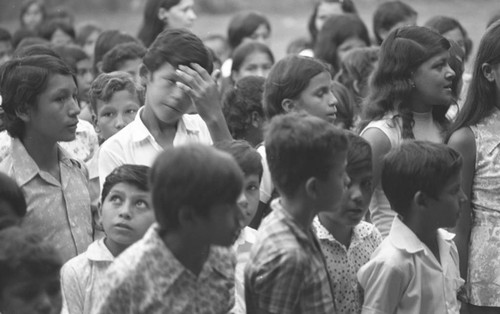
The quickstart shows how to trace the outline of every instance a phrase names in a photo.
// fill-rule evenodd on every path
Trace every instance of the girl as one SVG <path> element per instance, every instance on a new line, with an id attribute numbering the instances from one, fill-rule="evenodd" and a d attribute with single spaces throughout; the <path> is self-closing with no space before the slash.
<path id="1" fill-rule="evenodd" d="M 337 110 L 336 117 L 334 124 L 338 127 L 343 129 L 350 130 L 354 127 L 354 101 L 351 95 L 345 86 L 338 82 L 334 81 L 331 87 L 333 94 L 338 101 L 334 104 Z"/>
<path id="2" fill-rule="evenodd" d="M 323 0 L 318 2 L 315 6 L 311 15 L 309 19 L 308 25 L 308 29 L 311 36 L 311 41 L 313 45 L 316 41 L 317 36 L 319 32 L 322 28 L 327 19 L 333 15 L 346 14 L 357 14 L 357 10 L 352 0 Z"/>
<path id="3" fill-rule="evenodd" d="M 468 299 L 470 313 L 497 313 L 500 309 L 500 289 L 497 283 L 500 279 L 498 271 L 500 254 L 498 234 L 500 195 L 500 153 L 498 131 L 500 127 L 500 43 L 498 39 L 500 35 L 500 24 L 496 23 L 487 30 L 480 43 L 473 71 L 471 83 L 463 109 L 459 113 L 455 122 L 451 127 L 448 145 L 460 152 L 464 160 L 462 171 L 462 187 L 469 200 L 463 208 L 456 229 L 457 236 L 456 241 L 460 256 L 461 276 L 466 279 L 466 291 Z"/>
<path id="4" fill-rule="evenodd" d="M 161 31 L 167 28 L 191 28 L 197 17 L 196 13 L 194 11 L 194 0 L 148 0 L 145 6 L 143 23 L 139 32 L 138 37 L 146 47 L 149 47 L 150 45 Z"/>
<path id="5" fill-rule="evenodd" d="M 21 6 L 20 17 L 20 23 L 21 29 L 25 29 L 35 31 L 37 31 L 37 29 L 42 23 L 45 20 L 46 14 L 45 6 L 43 2 L 39 0 L 25 0 Z"/>
<path id="6" fill-rule="evenodd" d="M 365 47 L 370 45 L 369 35 L 366 27 L 360 18 L 356 15 L 351 14 L 339 15 L 331 16 L 325 23 L 318 36 L 314 50 L 315 57 L 327 62 L 332 68 L 332 73 L 336 73 L 339 70 L 341 63 L 347 52 L 355 48 Z"/>
<path id="7" fill-rule="evenodd" d="M 335 104 L 338 102 L 331 90 L 332 80 L 328 67 L 325 63 L 312 58 L 292 55 L 286 57 L 275 64 L 265 82 L 263 99 L 264 111 L 267 120 L 271 120 L 274 116 L 288 112 L 303 111 L 334 124 L 336 116 L 336 109 Z M 263 144 L 256 149 L 261 154 L 264 170 L 260 187 L 260 199 L 259 208 L 255 217 L 250 226 L 254 228 L 257 228 L 262 218 L 268 211 L 270 202 L 276 193 L 267 164 L 265 148 Z"/>
<path id="8" fill-rule="evenodd" d="M 248 41 L 256 41 L 264 44 L 269 45 L 269 40 L 271 33 L 271 26 L 269 20 L 265 16 L 258 12 L 251 11 L 249 12 L 242 12 L 235 15 L 231 20 L 228 27 L 228 43 L 232 53 L 241 44 Z M 227 59 L 222 65 L 221 70 L 223 77 L 228 77 L 231 75 L 232 59 Z"/>
<path id="9" fill-rule="evenodd" d="M 439 33 L 448 40 L 456 42 L 463 50 L 465 54 L 465 59 L 467 60 L 469 56 L 472 49 L 472 40 L 468 36 L 467 32 L 459 22 L 455 19 L 450 17 L 442 16 L 435 16 L 430 19 L 426 22 L 424 26 L 431 28 Z"/>
<path id="10" fill-rule="evenodd" d="M 63 60 L 52 56 L 44 55 L 11 60 L 2 66 L 0 73 L 0 93 L 4 99 L 2 104 L 6 115 L 6 129 L 13 138 L 11 145 L 11 154 L 0 163 L 0 171 L 5 172 L 15 179 L 25 194 L 28 207 L 23 224 L 50 240 L 65 261 L 85 251 L 92 240 L 92 231 L 87 169 L 83 164 L 75 159 L 69 158 L 65 150 L 61 149 L 57 142 L 74 140 L 78 122 L 77 117 L 80 111 L 76 98 L 78 90 L 75 77 Z"/>
<path id="11" fill-rule="evenodd" d="M 232 75 L 231 76 L 232 80 L 236 83 L 242 78 L 252 75 L 256 76 L 267 77 L 271 68 L 274 63 L 274 56 L 268 46 L 259 42 L 249 42 L 241 45 L 233 52 L 233 59 L 231 71 Z"/>
<path id="12" fill-rule="evenodd" d="M 372 75 L 369 93 L 363 104 L 364 110 L 364 120 L 361 124 L 361 136 L 371 144 L 373 149 L 374 183 L 375 188 L 370 207 L 370 211 L 373 222 L 384 237 L 388 234 L 395 213 L 391 209 L 380 184 L 381 162 L 383 156 L 393 147 L 399 144 L 405 139 L 415 139 L 442 142 L 448 123 L 445 114 L 453 100 L 452 85 L 454 74 L 448 63 L 450 44 L 445 38 L 433 31 L 423 27 L 407 26 L 392 31 L 381 45 L 379 64 Z"/>

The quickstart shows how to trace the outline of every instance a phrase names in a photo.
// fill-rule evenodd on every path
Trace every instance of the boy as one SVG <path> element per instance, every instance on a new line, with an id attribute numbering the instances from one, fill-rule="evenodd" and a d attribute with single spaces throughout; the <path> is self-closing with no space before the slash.
<path id="1" fill-rule="evenodd" d="M 346 132 L 350 144 L 347 153 L 347 164 L 346 168 L 350 181 L 347 191 L 343 194 L 342 201 L 339 208 L 332 212 L 322 212 L 313 220 L 313 226 L 325 258 L 331 281 L 335 283 L 333 290 L 335 302 L 339 313 L 361 313 L 362 299 L 362 293 L 358 287 L 356 274 L 360 267 L 368 261 L 371 255 L 382 241 L 380 233 L 372 224 L 362 221 L 368 209 L 372 193 L 372 158 L 371 147 L 367 141 L 351 132 Z"/>
<path id="2" fill-rule="evenodd" d="M 102 71 L 105 73 L 109 73 L 115 71 L 121 71 L 129 73 L 135 80 L 138 76 L 139 68 L 142 62 L 142 59 L 146 53 L 146 48 L 140 43 L 132 42 L 127 43 L 119 44 L 104 55 L 102 63 Z"/>
<path id="3" fill-rule="evenodd" d="M 215 81 L 209 74 L 212 70 L 212 62 L 208 51 L 199 38 L 187 30 L 181 29 L 169 29 L 162 32 L 153 43 L 144 57 L 140 70 L 141 77 L 146 83 L 145 107 L 139 111 L 134 121 L 115 136 L 111 138 L 102 146 L 99 158 L 99 175 L 101 183 L 109 172 L 116 167 L 124 163 L 139 164 L 150 166 L 158 155 L 167 147 L 196 142 L 206 144 L 225 139 L 231 139 L 230 134 L 224 119 L 219 101 L 219 95 Z M 185 114 L 194 102 L 199 115 L 191 115 Z"/>
<path id="4" fill-rule="evenodd" d="M 61 283 L 63 295 L 63 311 L 69 313 L 91 313 L 96 299 L 101 292 L 97 289 L 98 283 L 103 278 L 105 272 L 114 259 L 129 246 L 141 238 L 155 220 L 151 202 L 151 197 L 148 185 L 148 175 L 149 167 L 125 164 L 115 169 L 106 179 L 104 184 L 101 202 L 99 206 L 100 221 L 107 236 L 91 244 L 86 252 L 68 261 L 61 270 Z"/>
<path id="5" fill-rule="evenodd" d="M 348 180 L 345 174 L 346 153 L 348 142 L 343 132 L 324 120 L 302 113 L 291 113 L 277 116 L 271 121 L 265 137 L 265 144 L 270 172 L 281 197 L 271 203 L 273 211 L 263 222 L 256 242 L 251 251 L 250 260 L 245 269 L 245 284 L 246 304 L 248 313 L 334 313 L 334 301 L 327 271 L 318 242 L 313 233 L 311 226 L 314 216 L 320 212 L 334 210 L 340 203 L 343 191 Z"/>
<path id="6" fill-rule="evenodd" d="M 242 190 L 243 174 L 231 156 L 212 147 L 199 144 L 187 144 L 182 146 L 168 148 L 158 156 L 150 172 L 150 184 L 152 191 L 152 201 L 157 221 L 147 232 L 143 238 L 131 246 L 117 258 L 109 268 L 100 290 L 102 298 L 95 313 L 109 314 L 121 313 L 226 313 L 234 306 L 234 278 L 235 256 L 230 247 L 239 235 L 242 217 L 236 201 Z"/>
<path id="7" fill-rule="evenodd" d="M 62 263 L 61 259 L 56 249 L 47 241 L 40 236 L 15 226 L 0 231 L 0 313 L 5 314 L 28 314 L 37 313 L 60 314 L 62 302 L 59 279 L 59 273 Z"/>
<path id="8" fill-rule="evenodd" d="M 459 304 L 457 300 L 457 291 L 465 281 L 460 278 L 457 249 L 452 239 L 454 235 L 440 228 L 451 228 L 455 226 L 462 205 L 467 199 L 461 188 L 461 169 L 462 159 L 458 153 L 445 145 L 421 141 L 408 141 L 393 149 L 384 157 L 381 178 L 382 186 L 393 210 L 397 213 L 388 236 L 373 254 L 371 260 L 358 271 L 358 280 L 364 290 L 363 313 L 459 313 Z"/>
<path id="9" fill-rule="evenodd" d="M 92 114 L 92 121 L 100 143 L 102 143 L 134 120 L 137 112 L 142 105 L 143 101 L 143 88 L 137 84 L 129 74 L 123 72 L 102 73 L 91 83 L 89 94 L 89 98 Z M 99 187 L 98 159 L 100 150 L 98 149 L 91 160 L 87 164 L 89 171 L 91 202 L 95 219 L 97 202 L 100 194 Z"/>
<path id="10" fill-rule="evenodd" d="M 252 220 L 257 210 L 259 202 L 259 190 L 260 180 L 263 172 L 260 155 L 257 152 L 248 142 L 241 140 L 219 142 L 213 145 L 218 149 L 224 151 L 232 155 L 240 167 L 244 174 L 244 179 L 243 190 L 238 200 L 238 204 L 243 214 L 243 224 L 244 228 L 233 246 L 236 252 L 237 259 L 235 285 L 235 306 L 232 311 L 233 314 L 246 313 L 244 287 L 244 269 L 249 259 L 250 250 L 256 239 L 258 231 L 248 226 Z"/>

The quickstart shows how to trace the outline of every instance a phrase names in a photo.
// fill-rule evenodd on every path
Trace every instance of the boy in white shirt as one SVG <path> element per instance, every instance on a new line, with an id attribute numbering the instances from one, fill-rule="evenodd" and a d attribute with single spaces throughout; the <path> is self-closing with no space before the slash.
<path id="1" fill-rule="evenodd" d="M 61 281 L 63 300 L 63 313 L 85 314 L 92 313 L 97 297 L 103 292 L 97 289 L 99 281 L 103 280 L 105 272 L 116 257 L 127 248 L 141 238 L 155 220 L 154 214 L 151 203 L 151 195 L 148 185 L 148 179 L 149 167 L 145 166 L 127 164 L 116 168 L 106 179 L 103 188 L 102 198 L 99 207 L 99 218 L 106 235 L 104 239 L 97 240 L 90 245 L 86 252 L 71 259 L 64 265 L 61 271 Z"/>
<path id="2" fill-rule="evenodd" d="M 371 260 L 358 271 L 358 280 L 364 290 L 364 300 L 362 313 L 449 313 L 459 313 L 460 305 L 456 294 L 464 282 L 460 277 L 458 253 L 453 240 L 454 235 L 440 228 L 451 228 L 455 226 L 462 205 L 467 198 L 461 188 L 461 170 L 462 158 L 457 152 L 445 145 L 421 141 L 408 141 L 395 148 L 384 157 L 381 179 L 383 189 L 393 209 L 398 215 L 394 220 L 389 234 L 372 256 Z"/>
<path id="3" fill-rule="evenodd" d="M 141 78 L 146 85 L 145 104 L 139 111 L 133 121 L 119 132 L 107 140 L 101 147 L 99 157 L 99 178 L 101 185 L 107 175 L 116 167 L 125 163 L 146 165 L 150 167 L 158 154 L 168 147 L 191 143 L 211 144 L 220 140 L 230 140 L 231 137 L 223 115 L 220 103 L 220 97 L 215 79 L 210 76 L 213 68 L 211 55 L 198 37 L 187 30 L 181 29 L 168 29 L 159 34 L 146 53 L 139 71 Z M 198 114 L 187 114 L 194 104 Z"/>

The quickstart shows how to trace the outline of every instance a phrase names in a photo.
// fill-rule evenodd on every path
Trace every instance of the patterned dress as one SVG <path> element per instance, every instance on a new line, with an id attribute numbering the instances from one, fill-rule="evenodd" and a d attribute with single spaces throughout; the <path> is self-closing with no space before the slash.
<path id="1" fill-rule="evenodd" d="M 500 145 L 500 111 L 496 110 L 495 112 L 476 125 L 470 127 L 475 137 L 476 149 L 475 167 L 472 188 L 471 204 L 473 213 L 473 219 L 469 249 L 469 263 L 468 284 L 470 302 L 475 305 L 482 306 L 500 307 Z"/>

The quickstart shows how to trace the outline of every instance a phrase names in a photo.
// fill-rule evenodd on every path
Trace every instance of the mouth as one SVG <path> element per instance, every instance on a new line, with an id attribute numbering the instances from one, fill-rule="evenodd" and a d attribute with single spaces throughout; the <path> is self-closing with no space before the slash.
<path id="1" fill-rule="evenodd" d="M 179 110 L 180 109 L 174 107 L 170 105 L 164 104 L 164 106 L 168 108 L 181 114 L 185 114 Z"/>
<path id="2" fill-rule="evenodd" d="M 115 228 L 117 228 L 127 230 L 133 230 L 129 225 L 122 223 L 117 223 L 116 225 L 115 223 Z"/>

